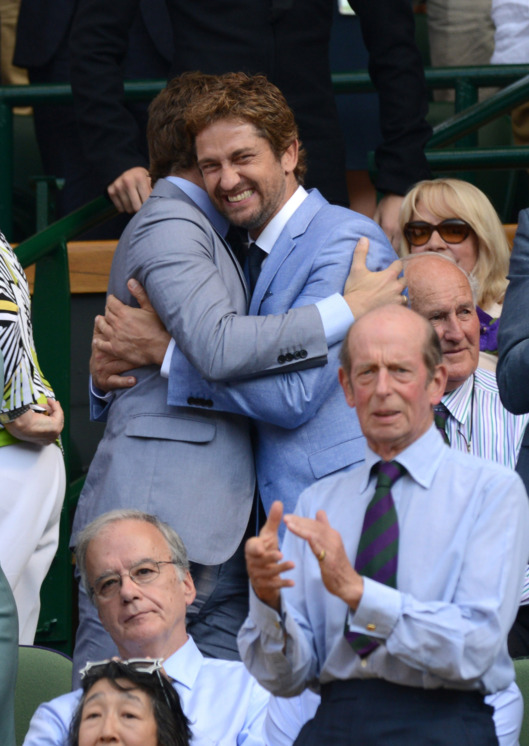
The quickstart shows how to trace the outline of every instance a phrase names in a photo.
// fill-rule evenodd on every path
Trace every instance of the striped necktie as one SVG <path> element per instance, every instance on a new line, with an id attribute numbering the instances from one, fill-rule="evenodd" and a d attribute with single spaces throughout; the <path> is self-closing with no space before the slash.
<path id="1" fill-rule="evenodd" d="M 362 575 L 392 587 L 396 587 L 399 531 L 397 514 L 391 492 L 392 486 L 407 470 L 395 461 L 387 462 L 379 461 L 377 481 L 374 495 L 367 508 L 365 515 L 355 563 L 355 570 Z M 350 631 L 346 619 L 345 636 L 355 652 L 362 658 L 368 655 L 381 643 L 367 635 Z"/>
<path id="2" fill-rule="evenodd" d="M 447 421 L 450 413 L 447 408 L 442 402 L 434 406 L 434 422 L 438 430 L 439 430 L 443 437 L 444 442 L 448 445 L 450 445 L 450 441 L 447 432 Z"/>

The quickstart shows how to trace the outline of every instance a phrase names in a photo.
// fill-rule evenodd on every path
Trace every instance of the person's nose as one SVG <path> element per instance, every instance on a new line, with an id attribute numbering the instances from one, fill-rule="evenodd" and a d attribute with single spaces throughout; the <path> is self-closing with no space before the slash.
<path id="1" fill-rule="evenodd" d="M 231 164 L 225 164 L 222 168 L 220 176 L 220 180 L 219 185 L 224 192 L 229 192 L 234 189 L 239 185 L 240 181 L 240 177 L 237 168 Z"/>
<path id="2" fill-rule="evenodd" d="M 447 250 L 449 248 L 447 243 L 443 240 L 437 229 L 434 229 L 427 243 L 423 247 L 423 251 L 428 251 L 439 252 Z"/>
<path id="3" fill-rule="evenodd" d="M 388 370 L 384 368 L 380 368 L 377 374 L 376 385 L 376 393 L 382 397 L 386 396 L 389 392 L 389 374 Z"/>
<path id="4" fill-rule="evenodd" d="M 444 327 L 444 338 L 448 341 L 455 343 L 461 342 L 464 338 L 464 332 L 462 328 L 461 323 L 456 314 L 452 314 L 445 320 Z"/>
<path id="5" fill-rule="evenodd" d="M 121 577 L 120 589 L 119 591 L 120 597 L 123 602 L 129 602 L 138 597 L 140 593 L 139 587 L 132 579 L 129 574 L 123 574 Z"/>
<path id="6" fill-rule="evenodd" d="M 96 743 L 101 743 L 105 744 L 110 743 L 117 743 L 119 739 L 117 724 L 117 716 L 113 713 L 106 713 L 102 718 L 99 737 Z"/>

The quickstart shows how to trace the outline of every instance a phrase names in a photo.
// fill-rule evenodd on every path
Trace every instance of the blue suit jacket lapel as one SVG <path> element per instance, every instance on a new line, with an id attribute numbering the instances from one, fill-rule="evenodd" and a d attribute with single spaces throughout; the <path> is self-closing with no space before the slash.
<path id="1" fill-rule="evenodd" d="M 316 189 L 309 190 L 309 195 L 295 212 L 285 226 L 266 261 L 260 274 L 250 302 L 249 315 L 259 315 L 260 307 L 263 300 L 271 294 L 270 285 L 286 259 L 295 248 L 299 237 L 304 235 L 314 217 L 327 202 Z"/>

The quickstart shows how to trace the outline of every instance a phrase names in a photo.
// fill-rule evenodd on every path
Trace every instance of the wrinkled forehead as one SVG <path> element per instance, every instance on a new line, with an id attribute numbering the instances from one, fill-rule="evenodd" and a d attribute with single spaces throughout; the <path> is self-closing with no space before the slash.
<path id="1" fill-rule="evenodd" d="M 97 575 L 103 570 L 113 569 L 122 567 L 127 568 L 133 566 L 146 559 L 158 560 L 168 559 L 171 553 L 168 543 L 157 527 L 147 522 L 135 520 L 124 520 L 111 523 L 103 527 L 93 539 L 88 544 L 86 555 L 86 563 L 89 574 L 93 573 Z"/>
<path id="2" fill-rule="evenodd" d="M 460 304 L 465 304 L 474 307 L 472 290 L 468 279 L 464 272 L 454 263 L 442 257 L 416 255 L 412 260 L 406 263 L 405 270 L 405 275 L 408 285 L 409 296 L 412 309 L 422 314 L 425 305 L 431 306 L 442 304 L 454 307 Z"/>
<path id="3" fill-rule="evenodd" d="M 425 320 L 415 312 L 400 306 L 394 305 L 367 314 L 359 319 L 352 328 L 349 339 L 349 350 L 353 369 L 357 366 L 379 361 L 386 364 L 390 361 L 395 362 L 406 359 L 416 359 L 418 365 L 422 359 L 422 352 L 428 329 Z"/>

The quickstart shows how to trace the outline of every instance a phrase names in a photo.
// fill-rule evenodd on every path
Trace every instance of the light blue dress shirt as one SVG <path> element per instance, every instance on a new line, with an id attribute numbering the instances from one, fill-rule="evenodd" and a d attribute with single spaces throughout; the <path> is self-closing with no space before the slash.
<path id="1" fill-rule="evenodd" d="M 164 661 L 164 670 L 173 681 L 180 698 L 183 711 L 189 719 L 192 732 L 191 746 L 263 746 L 262 728 L 269 696 L 249 674 L 240 662 L 204 658 L 190 637 L 186 644 Z M 81 695 L 80 689 L 39 706 L 31 721 L 29 730 L 24 741 L 24 746 L 69 746 L 68 731 Z"/>
<path id="2" fill-rule="evenodd" d="M 334 680 L 375 677 L 420 688 L 446 688 L 495 692 L 508 686 L 515 676 L 505 640 L 516 613 L 527 555 L 529 512 L 525 490 L 518 475 L 503 467 L 447 448 L 434 425 L 420 438 L 400 454 L 397 460 L 409 471 L 393 488 L 400 529 L 398 574 L 396 590 L 364 577 L 364 593 L 356 612 L 351 612 L 343 601 L 326 590 L 321 580 L 319 565 L 308 544 L 288 532 L 282 549 L 285 560 L 293 560 L 296 568 L 289 574 L 296 586 L 282 591 L 282 616 L 250 594 L 250 613 L 239 635 L 239 646 L 244 662 L 260 682 L 276 695 L 289 696 Z M 317 510 L 325 509 L 331 525 L 340 531 L 348 557 L 353 565 L 366 507 L 374 493 L 375 479 L 369 473 L 379 457 L 367 447 L 366 463 L 358 469 L 322 480 L 302 494 L 295 512 L 313 518 Z M 369 633 L 384 643 L 362 662 L 342 635 L 347 615 L 352 629 L 364 633 L 369 625 L 376 625 Z"/>

